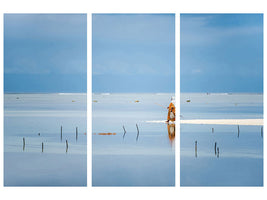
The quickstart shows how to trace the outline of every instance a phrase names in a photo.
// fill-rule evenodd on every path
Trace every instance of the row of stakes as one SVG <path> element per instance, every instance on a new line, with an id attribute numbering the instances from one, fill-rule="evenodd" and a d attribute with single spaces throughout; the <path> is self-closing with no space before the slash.
<path id="1" fill-rule="evenodd" d="M 240 129 L 238 124 L 237 128 L 238 135 L 238 139 L 239 137 Z M 263 127 L 261 125 L 261 137 L 263 137 Z M 212 128 L 212 133 L 214 133 L 214 128 Z"/>
<path id="2" fill-rule="evenodd" d="M 217 142 L 215 142 L 214 148 L 215 152 L 215 157 L 216 155 L 218 159 L 219 157 L 219 147 L 217 146 Z M 195 157 L 197 157 L 197 141 L 195 141 Z M 238 124 L 237 128 L 238 130 L 238 139 L 239 137 L 240 129 Z M 261 137 L 263 137 L 263 127 L 261 127 Z M 212 128 L 212 133 L 214 133 L 214 128 Z"/>
<path id="3" fill-rule="evenodd" d="M 25 146 L 26 146 L 25 142 L 25 138 L 23 136 L 23 152 L 25 150 Z M 78 127 L 76 127 L 76 142 L 78 139 Z M 66 140 L 66 154 L 68 151 L 68 140 Z M 61 128 L 61 140 L 62 142 L 63 129 L 62 125 Z M 42 154 L 44 151 L 44 144 L 42 141 L 42 147 L 41 145 L 42 149 Z M 40 133 L 37 134 L 40 135 Z"/>
<path id="4" fill-rule="evenodd" d="M 138 141 L 139 135 L 139 129 L 137 124 L 136 123 L 137 132 L 136 141 Z M 123 124 L 124 135 L 123 133 L 123 139 L 124 139 L 126 132 L 126 130 Z"/>

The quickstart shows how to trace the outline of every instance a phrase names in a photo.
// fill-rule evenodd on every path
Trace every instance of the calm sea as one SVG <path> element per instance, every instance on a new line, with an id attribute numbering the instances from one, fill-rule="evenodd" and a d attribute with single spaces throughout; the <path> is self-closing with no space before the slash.
<path id="1" fill-rule="evenodd" d="M 86 94 L 74 94 L 65 93 L 61 94 L 4 94 L 4 186 L 86 186 L 87 182 L 87 158 L 86 154 L 87 150 L 86 115 Z M 61 125 L 62 127 L 62 136 L 61 133 Z"/>
<path id="2" fill-rule="evenodd" d="M 240 126 L 238 131 L 238 126 L 228 125 L 203 125 L 181 124 L 180 131 L 180 158 L 180 182 L 181 186 L 263 186 L 263 130 L 261 126 Z M 237 94 L 219 93 L 215 94 L 197 93 L 182 93 L 180 98 L 181 100 L 181 119 L 256 119 L 263 118 L 263 94 Z"/>
<path id="3" fill-rule="evenodd" d="M 167 108 L 173 95 L 164 93 L 160 94 L 134 94 L 93 94 L 92 117 L 92 130 L 93 134 L 92 139 L 92 179 L 93 186 L 174 186 L 175 182 L 175 158 L 174 147 L 175 149 L 174 136 L 169 136 L 167 124 L 163 123 L 148 123 L 145 121 L 158 120 L 166 120 L 167 116 Z M 112 133 L 112 135 L 102 135 L 107 133 Z"/>

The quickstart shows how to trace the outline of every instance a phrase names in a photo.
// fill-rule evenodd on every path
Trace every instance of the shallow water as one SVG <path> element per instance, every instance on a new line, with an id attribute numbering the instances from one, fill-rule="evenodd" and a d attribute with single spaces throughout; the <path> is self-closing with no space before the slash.
<path id="1" fill-rule="evenodd" d="M 145 121 L 156 120 L 165 120 L 167 117 L 167 109 L 171 98 L 175 94 L 93 94 L 92 117 L 93 134 L 92 139 L 93 144 L 92 149 L 92 179 L 93 186 L 174 186 L 175 182 L 175 170 L 174 137 L 169 137 L 167 125 L 163 123 L 159 124 L 149 123 Z M 99 133 L 115 133 L 111 135 L 99 135 Z M 123 125 L 127 133 L 124 134 Z M 139 130 L 139 136 L 137 130 L 136 123 Z"/>
<path id="2" fill-rule="evenodd" d="M 87 182 L 87 161 L 86 152 L 87 147 L 86 124 L 86 94 L 4 94 L 4 186 L 86 186 Z M 78 133 L 76 137 L 76 127 L 78 127 Z M 66 139 L 68 142 L 68 148 L 66 148 Z M 25 140 L 25 145 L 23 145 L 23 137 Z M 62 138 L 61 135 L 61 125 L 62 127 Z"/>
<path id="3" fill-rule="evenodd" d="M 181 158 L 180 163 L 180 180 L 181 186 L 263 186 L 263 133 L 261 131 L 261 126 L 239 126 L 239 133 L 237 126 L 229 125 L 203 125 L 181 124 L 180 131 L 180 154 Z M 182 119 L 254 119 L 263 118 L 263 94 L 227 94 L 181 93 L 181 111 Z M 215 149 L 215 142 L 216 144 L 216 152 Z M 192 100 L 189 102 L 186 100 Z"/>

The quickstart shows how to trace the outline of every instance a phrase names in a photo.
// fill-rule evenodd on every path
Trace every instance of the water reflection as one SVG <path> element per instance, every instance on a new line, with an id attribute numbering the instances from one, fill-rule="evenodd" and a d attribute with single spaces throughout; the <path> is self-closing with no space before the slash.
<path id="1" fill-rule="evenodd" d="M 168 132 L 168 136 L 171 144 L 172 146 L 175 138 L 175 124 L 169 124 L 168 122 L 167 126 Z"/>

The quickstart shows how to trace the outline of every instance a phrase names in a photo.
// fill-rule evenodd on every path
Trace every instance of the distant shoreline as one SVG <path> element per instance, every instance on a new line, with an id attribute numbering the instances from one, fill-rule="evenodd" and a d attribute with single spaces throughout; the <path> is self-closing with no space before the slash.
<path id="1" fill-rule="evenodd" d="M 28 92 L 23 93 L 25 92 L 13 93 L 14 92 L 10 93 L 4 92 L 4 94 L 60 94 L 58 95 L 63 94 L 61 95 L 68 94 L 87 94 L 87 92 L 81 92 L 77 93 L 79 92 L 75 93 L 74 92 L 64 93 L 58 93 L 52 92 L 53 93 L 46 92 L 48 93 L 43 92 L 37 93 L 38 92 L 34 93 L 26 93 Z"/>

